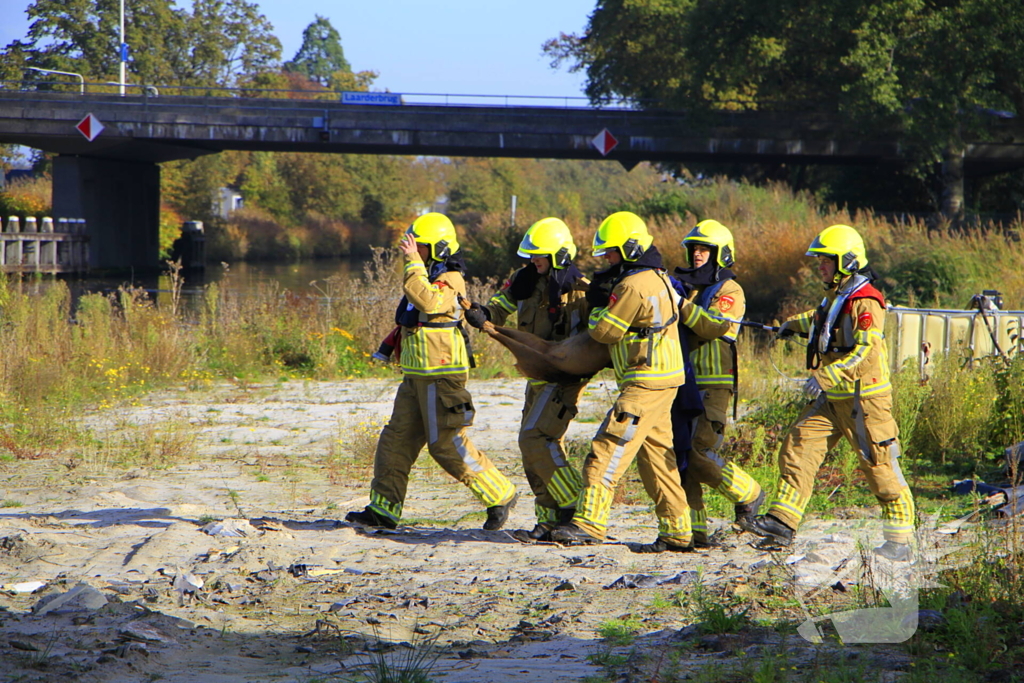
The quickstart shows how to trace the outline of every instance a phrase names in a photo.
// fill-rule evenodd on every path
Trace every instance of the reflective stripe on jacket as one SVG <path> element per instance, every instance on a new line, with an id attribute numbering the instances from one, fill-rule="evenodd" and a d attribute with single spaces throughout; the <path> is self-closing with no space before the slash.
<path id="1" fill-rule="evenodd" d="M 879 299 L 882 295 L 869 286 L 849 296 L 833 327 L 830 349 L 822 355 L 820 365 L 813 373 L 830 400 L 854 397 L 859 379 L 861 397 L 881 396 L 891 393 L 888 352 L 884 334 L 885 309 Z M 799 331 L 810 332 L 815 311 L 811 310 L 789 319 L 796 322 Z M 826 309 L 836 299 L 836 290 L 830 290 L 826 295 Z"/>
<path id="2" fill-rule="evenodd" d="M 529 332 L 549 341 L 560 341 L 587 329 L 589 306 L 585 298 L 589 283 L 589 279 L 581 278 L 574 284 L 573 289 L 561 296 L 561 307 L 557 321 L 554 325 L 548 313 L 549 303 L 548 289 L 551 278 L 544 276 L 538 277 L 536 287 L 528 298 L 517 301 L 511 297 L 511 285 L 522 270 L 517 270 L 497 293 L 492 296 L 486 306 L 489 318 L 495 325 L 503 325 L 512 312 L 517 314 L 517 330 Z"/>
<path id="3" fill-rule="evenodd" d="M 420 323 L 415 327 L 402 327 L 402 340 L 400 364 L 404 373 L 416 376 L 428 377 L 458 375 L 468 377 L 469 361 L 462 333 L 456 325 L 462 318 L 462 310 L 458 300 L 459 295 L 465 296 L 465 280 L 459 271 L 445 271 L 432 283 L 428 278 L 428 272 L 424 263 L 417 258 L 410 258 L 407 254 L 404 272 L 403 290 L 410 304 L 418 310 Z"/>
<path id="4" fill-rule="evenodd" d="M 662 330 L 645 334 L 643 330 L 665 326 L 676 314 L 680 299 L 663 271 L 652 269 L 645 269 L 626 275 L 613 289 L 608 307 L 593 308 L 589 324 L 591 336 L 597 341 L 611 346 L 610 351 L 619 388 L 633 384 L 652 389 L 660 389 L 681 386 L 686 379 L 677 323 L 673 322 Z"/>
<path id="5" fill-rule="evenodd" d="M 682 322 L 693 332 L 688 338 L 691 350 L 691 360 L 695 366 L 697 385 L 703 388 L 714 387 L 733 388 L 736 369 L 733 360 L 733 350 L 731 346 L 735 341 L 740 329 L 739 324 L 731 324 L 715 320 L 711 316 L 742 320 L 745 314 L 745 295 L 741 286 L 732 278 L 721 283 L 717 291 L 712 297 L 707 309 L 695 303 L 699 298 L 705 287 L 695 289 L 681 307 Z"/>

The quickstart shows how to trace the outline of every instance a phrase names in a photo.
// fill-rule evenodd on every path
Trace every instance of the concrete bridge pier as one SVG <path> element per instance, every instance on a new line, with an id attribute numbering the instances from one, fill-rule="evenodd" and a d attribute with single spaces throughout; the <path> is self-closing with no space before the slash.
<path id="1" fill-rule="evenodd" d="M 89 262 L 92 269 L 126 270 L 130 268 L 158 268 L 159 262 L 160 171 L 157 163 L 115 160 L 80 156 L 60 155 L 53 160 L 53 210 L 55 217 L 85 217 L 89 238 Z"/>

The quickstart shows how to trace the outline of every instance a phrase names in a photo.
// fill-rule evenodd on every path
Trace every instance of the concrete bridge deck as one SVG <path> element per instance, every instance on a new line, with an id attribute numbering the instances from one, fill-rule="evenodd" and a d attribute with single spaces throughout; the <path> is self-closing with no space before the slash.
<path id="1" fill-rule="evenodd" d="M 0 143 L 15 143 L 58 154 L 54 164 L 54 216 L 85 217 L 90 228 L 92 268 L 156 266 L 159 211 L 159 163 L 230 150 L 250 150 L 333 153 L 595 159 L 615 160 L 629 168 L 642 161 L 709 162 L 775 164 L 904 164 L 897 135 L 885 130 L 867 137 L 826 115 L 797 112 L 747 112 L 708 114 L 569 107 L 440 105 L 432 104 L 385 106 L 344 104 L 338 101 L 221 97 L 184 97 L 36 92 L 0 89 Z M 967 174 L 995 173 L 1024 166 L 1024 126 L 1015 119 L 993 119 L 988 139 L 969 142 L 964 156 Z M 90 142 L 75 126 L 89 113 L 103 125 L 103 131 Z M 619 143 L 603 158 L 591 141 L 606 129 Z"/>

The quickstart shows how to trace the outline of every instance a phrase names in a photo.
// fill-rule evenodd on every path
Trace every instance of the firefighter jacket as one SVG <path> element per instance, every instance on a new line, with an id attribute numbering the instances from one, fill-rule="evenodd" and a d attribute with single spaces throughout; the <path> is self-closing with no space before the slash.
<path id="1" fill-rule="evenodd" d="M 437 263 L 431 267 L 437 274 L 429 277 L 427 267 L 419 257 L 406 255 L 405 260 L 403 290 L 407 303 L 405 312 L 398 311 L 402 328 L 400 364 L 404 374 L 421 377 L 458 376 L 464 379 L 468 376 L 469 361 L 465 340 L 461 329 L 462 313 L 459 297 L 465 297 L 465 281 L 461 271 L 437 269 Z"/>
<path id="2" fill-rule="evenodd" d="M 883 295 L 863 276 L 856 274 L 847 278 L 836 288 L 829 290 L 819 307 L 791 318 L 795 330 L 809 333 L 808 346 L 808 366 L 828 397 L 833 400 L 851 398 L 858 394 L 863 398 L 889 395 L 891 391 L 889 362 L 884 330 L 886 304 Z"/>
<path id="3" fill-rule="evenodd" d="M 628 270 L 613 286 L 607 306 L 592 309 L 589 322 L 590 334 L 598 342 L 610 345 L 610 353 L 620 389 L 633 385 L 651 389 L 663 389 L 681 386 L 685 380 L 685 371 L 677 323 L 680 298 L 663 269 L 643 267 Z"/>
<path id="4" fill-rule="evenodd" d="M 538 276 L 535 271 L 529 272 L 533 265 L 527 265 L 513 273 L 498 292 L 491 298 L 485 307 L 490 321 L 501 326 L 514 311 L 517 315 L 517 328 L 549 341 L 560 341 L 587 329 L 589 306 L 585 297 L 590 281 L 581 275 L 567 282 L 560 294 L 557 306 L 551 301 L 550 288 L 558 285 L 554 278 L 546 276 Z M 514 294 L 531 274 L 536 281 L 532 290 L 525 298 L 517 299 Z"/>
<path id="5" fill-rule="evenodd" d="M 719 321 L 716 317 L 741 321 L 745 313 L 745 297 L 742 287 L 732 278 L 711 285 L 695 287 L 689 296 L 682 302 L 680 312 L 682 322 L 690 331 L 687 338 L 692 361 L 695 368 L 697 385 L 701 388 L 720 387 L 734 390 L 737 369 L 736 365 L 735 342 L 740 329 L 740 325 Z"/>

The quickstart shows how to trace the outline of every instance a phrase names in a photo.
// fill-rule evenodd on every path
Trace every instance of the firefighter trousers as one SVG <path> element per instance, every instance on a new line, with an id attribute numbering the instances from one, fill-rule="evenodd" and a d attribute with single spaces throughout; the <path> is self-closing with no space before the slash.
<path id="1" fill-rule="evenodd" d="M 390 419 L 379 436 L 374 463 L 374 476 L 371 484 L 370 509 L 397 522 L 401 519 L 410 471 L 424 445 L 433 459 L 450 475 L 468 487 L 486 507 L 508 503 L 516 495 L 514 486 L 470 440 L 466 432 L 475 417 L 472 398 L 462 377 L 419 378 L 406 376 L 399 387 Z"/>
<path id="2" fill-rule="evenodd" d="M 618 482 L 635 458 L 640 476 L 646 491 L 655 503 L 659 538 L 676 545 L 689 545 L 692 540 L 689 508 L 680 481 L 676 458 L 672 446 L 671 407 L 677 388 L 652 390 L 628 384 L 621 392 L 598 431 L 583 467 L 583 488 L 578 499 L 573 523 L 592 536 L 602 539 L 606 537 L 613 495 Z"/>
<path id="3" fill-rule="evenodd" d="M 823 392 L 816 400 L 808 405 L 785 439 L 779 455 L 780 483 L 768 512 L 792 529 L 798 528 L 813 490 L 815 476 L 827 452 L 845 436 L 857 454 L 859 468 L 864 474 L 870 489 L 881 505 L 884 539 L 904 543 L 910 542 L 914 528 L 914 501 L 899 464 L 898 426 L 892 416 L 892 394 L 866 398 L 829 399 Z"/>
<path id="4" fill-rule="evenodd" d="M 573 509 L 582 486 L 581 473 L 567 461 L 564 446 L 564 436 L 570 423 L 577 413 L 577 402 L 588 382 L 584 381 L 568 384 L 560 384 L 530 381 L 527 386 L 522 420 L 518 440 L 526 477 L 535 496 L 535 510 L 538 524 L 554 527 L 559 521 L 559 510 Z"/>
<path id="5" fill-rule="evenodd" d="M 753 502 L 761 494 L 761 486 L 737 464 L 724 460 L 718 453 L 724 441 L 724 433 L 734 392 L 729 387 L 708 387 L 702 389 L 703 413 L 698 418 L 693 440 L 693 447 L 688 456 L 688 465 L 683 477 L 684 488 L 691 511 L 691 519 L 694 533 L 707 533 L 707 518 L 700 484 L 707 485 L 720 493 L 733 505 Z"/>

